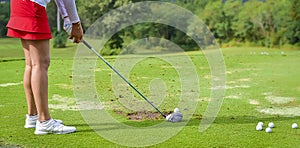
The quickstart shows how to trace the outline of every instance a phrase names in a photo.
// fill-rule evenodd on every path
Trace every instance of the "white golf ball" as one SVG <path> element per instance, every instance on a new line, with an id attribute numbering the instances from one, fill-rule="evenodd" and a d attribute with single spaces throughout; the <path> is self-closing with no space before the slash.
<path id="1" fill-rule="evenodd" d="M 271 121 L 268 125 L 268 127 L 273 128 L 275 127 L 274 123 L 272 122 Z"/>
<path id="2" fill-rule="evenodd" d="M 175 113 L 179 112 L 179 110 L 180 109 L 176 108 L 174 110 Z"/>
<path id="3" fill-rule="evenodd" d="M 271 133 L 272 132 L 272 128 L 268 127 L 268 129 L 267 127 L 265 131 L 268 133 Z"/>
<path id="4" fill-rule="evenodd" d="M 259 122 L 257 125 L 263 126 L 264 125 L 263 122 Z"/>
<path id="5" fill-rule="evenodd" d="M 263 127 L 261 125 L 257 125 L 256 128 L 257 131 L 259 131 L 263 130 Z"/>
<path id="6" fill-rule="evenodd" d="M 298 127 L 297 123 L 293 123 L 292 126 L 293 129 L 297 129 Z"/>

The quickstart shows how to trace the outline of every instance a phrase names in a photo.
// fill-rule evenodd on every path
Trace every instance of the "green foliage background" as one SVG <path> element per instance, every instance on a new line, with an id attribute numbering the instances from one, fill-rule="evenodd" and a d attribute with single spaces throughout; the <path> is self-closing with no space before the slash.
<path id="1" fill-rule="evenodd" d="M 282 48 L 289 48 L 291 47 L 299 49 L 300 45 L 300 8 L 300 0 L 266 0 L 262 1 L 256 0 L 249 0 L 245 2 L 241 0 L 228 1 L 220 0 L 186 0 L 164 1 L 173 3 L 189 10 L 202 19 L 212 32 L 222 47 L 239 46 L 258 46 Z M 126 28 L 114 35 L 107 44 L 106 49 L 103 53 L 112 54 L 117 54 L 124 46 L 129 45 L 131 41 L 147 37 L 156 37 L 168 39 L 182 46 L 186 50 L 197 50 L 198 48 L 191 38 L 173 27 L 160 24 L 150 23 L 144 23 Z M 111 10 L 127 4 L 141 1 L 143 0 L 91 0 L 87 1 L 83 0 L 76 0 L 78 10 L 84 29 L 88 28 L 100 17 Z M 0 3 L 0 21 L 1 25 L 0 32 L 0 37 L 5 37 L 6 30 L 5 26 L 9 18 L 9 3 Z M 56 7 L 53 0 L 47 7 L 50 25 L 54 32 L 56 29 Z M 119 21 L 126 20 L 126 18 L 118 18 L 118 16 L 113 16 L 112 20 L 117 20 Z M 102 24 L 107 27 L 118 27 L 118 24 Z"/>

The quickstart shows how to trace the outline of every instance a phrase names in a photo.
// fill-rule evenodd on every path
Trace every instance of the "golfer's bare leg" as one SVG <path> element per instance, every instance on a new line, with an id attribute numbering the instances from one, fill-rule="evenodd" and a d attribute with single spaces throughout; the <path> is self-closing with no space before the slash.
<path id="1" fill-rule="evenodd" d="M 26 40 L 25 42 L 29 43 L 29 47 L 31 62 L 31 68 L 32 66 L 31 75 L 31 86 L 34 98 L 38 113 L 38 120 L 42 122 L 50 119 L 50 116 L 48 108 L 48 69 L 50 62 L 49 44 L 49 40 L 44 40 L 32 41 Z"/>
<path id="2" fill-rule="evenodd" d="M 24 89 L 27 103 L 28 109 L 28 114 L 31 115 L 37 115 L 37 110 L 33 95 L 33 93 L 31 87 L 31 74 L 32 68 L 30 54 L 29 49 L 29 45 L 23 40 L 21 40 L 24 52 L 25 58 L 25 62 L 26 64 L 24 74 L 23 81 L 24 85 Z"/>

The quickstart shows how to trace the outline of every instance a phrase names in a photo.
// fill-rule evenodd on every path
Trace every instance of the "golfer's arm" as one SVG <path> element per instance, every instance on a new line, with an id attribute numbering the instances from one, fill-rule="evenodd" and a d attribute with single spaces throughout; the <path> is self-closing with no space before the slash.
<path id="1" fill-rule="evenodd" d="M 62 17 L 63 18 L 68 17 L 68 13 L 67 13 L 63 0 L 55 0 L 55 2 L 57 6 Z"/>
<path id="2" fill-rule="evenodd" d="M 80 21 L 78 14 L 77 9 L 75 2 L 75 0 L 60 0 L 64 2 L 63 3 L 67 12 L 68 15 L 70 19 L 71 23 L 76 23 Z"/>

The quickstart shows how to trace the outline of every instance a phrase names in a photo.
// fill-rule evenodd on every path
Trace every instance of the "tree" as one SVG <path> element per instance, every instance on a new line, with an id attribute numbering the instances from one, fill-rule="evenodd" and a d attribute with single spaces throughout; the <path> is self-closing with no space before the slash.
<path id="1" fill-rule="evenodd" d="M 289 15 L 287 15 L 291 17 L 291 19 L 288 23 L 290 24 L 287 28 L 286 36 L 289 41 L 290 44 L 298 44 L 296 45 L 300 46 L 300 8 L 300 1 L 298 0 L 292 0 L 291 2 L 291 6 L 289 10 Z"/>
<path id="2" fill-rule="evenodd" d="M 8 2 L 3 2 L 5 3 L 0 3 L 0 37 L 5 37 L 7 32 L 7 30 L 6 26 L 8 22 L 10 15 L 10 3 Z"/>
<path id="3" fill-rule="evenodd" d="M 261 5 L 263 5 L 263 3 L 256 1 L 250 1 L 248 2 L 243 4 L 240 9 L 240 12 L 236 14 L 237 16 L 237 20 L 233 22 L 232 27 L 234 33 L 234 37 L 238 40 L 240 40 L 244 42 L 247 41 L 251 42 L 255 42 L 263 38 L 261 37 L 264 36 L 265 32 L 264 25 L 263 27 L 262 17 L 260 14 Z"/>

